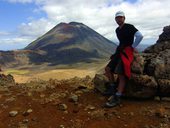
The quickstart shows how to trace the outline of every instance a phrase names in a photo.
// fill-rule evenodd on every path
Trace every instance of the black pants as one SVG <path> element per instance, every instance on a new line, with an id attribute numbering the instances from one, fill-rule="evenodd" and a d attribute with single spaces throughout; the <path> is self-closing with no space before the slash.
<path id="1" fill-rule="evenodd" d="M 118 74 L 124 74 L 123 62 L 122 61 L 119 53 L 117 51 L 115 54 L 111 56 L 111 60 L 110 61 L 107 65 L 111 70 L 111 72 Z"/>

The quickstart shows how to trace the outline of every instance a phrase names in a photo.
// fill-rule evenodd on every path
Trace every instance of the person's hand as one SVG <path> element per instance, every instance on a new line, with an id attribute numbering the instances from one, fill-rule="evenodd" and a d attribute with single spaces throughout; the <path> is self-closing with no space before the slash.
<path id="1" fill-rule="evenodd" d="M 118 52 L 122 52 L 124 50 L 124 46 L 120 45 L 122 46 L 118 46 L 117 49 Z"/>

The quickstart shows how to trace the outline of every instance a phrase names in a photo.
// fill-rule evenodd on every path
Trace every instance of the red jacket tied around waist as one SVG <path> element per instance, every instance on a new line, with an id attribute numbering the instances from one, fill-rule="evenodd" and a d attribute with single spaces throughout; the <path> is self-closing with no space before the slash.
<path id="1" fill-rule="evenodd" d="M 124 70 L 125 76 L 127 76 L 127 78 L 130 78 L 131 74 L 131 64 L 133 60 L 134 56 L 133 54 L 134 50 L 133 47 L 129 46 L 127 47 L 123 48 L 125 49 L 120 53 L 121 60 L 122 59 Z"/>

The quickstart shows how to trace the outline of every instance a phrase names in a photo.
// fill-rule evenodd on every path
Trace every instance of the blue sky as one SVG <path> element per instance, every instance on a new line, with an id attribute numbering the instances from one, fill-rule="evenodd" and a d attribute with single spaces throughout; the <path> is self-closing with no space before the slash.
<path id="1" fill-rule="evenodd" d="M 130 23 L 134 25 L 141 31 L 144 36 L 144 40 L 140 43 L 149 44 L 154 44 L 161 33 L 164 26 L 170 25 L 170 10 L 169 12 L 170 4 L 170 0 L 163 0 L 165 1 L 157 0 L 96 0 L 92 0 L 89 2 L 86 0 L 39 0 L 0 0 L 0 20 L 1 18 L 0 27 L 0 50 L 9 50 L 22 49 L 30 43 L 51 29 L 60 22 L 64 22 L 68 23 L 72 21 L 82 22 L 98 32 L 107 38 L 113 41 L 117 41 L 115 34 L 115 29 L 117 25 L 114 20 L 114 16 L 115 12 L 121 10 L 125 12 L 126 18 L 126 22 Z"/>
<path id="2" fill-rule="evenodd" d="M 29 19 L 31 19 L 31 17 L 37 19 L 42 18 L 40 17 L 45 17 L 45 13 L 44 12 L 38 13 L 34 12 L 34 8 L 35 9 L 38 7 L 33 3 L 24 3 L 26 4 L 20 3 L 11 3 L 3 1 L 1 1 L 0 4 L 0 17 L 1 21 L 0 26 L 0 30 L 9 31 L 11 31 L 22 23 L 27 22 L 29 22 Z"/>

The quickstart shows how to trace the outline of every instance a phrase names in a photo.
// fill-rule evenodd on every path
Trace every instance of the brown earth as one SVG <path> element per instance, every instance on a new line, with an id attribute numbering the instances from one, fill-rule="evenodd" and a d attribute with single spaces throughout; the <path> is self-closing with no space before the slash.
<path id="1" fill-rule="evenodd" d="M 8 85 L 1 86 L 0 91 L 0 128 L 170 128 L 170 101 L 166 100 L 161 101 L 152 99 L 153 100 L 145 100 L 145 101 L 130 99 L 122 99 L 121 105 L 114 108 L 102 108 L 103 104 L 107 101 L 108 97 L 101 96 L 100 94 L 93 89 L 93 83 L 90 77 L 83 78 L 79 78 L 75 77 L 75 78 L 67 80 L 60 80 L 38 81 L 33 81 L 29 83 L 24 84 Z M 18 114 L 14 116 L 10 116 L 9 112 L 17 110 Z"/>
<path id="2" fill-rule="evenodd" d="M 56 79 L 60 80 L 65 79 L 75 78 L 73 77 L 77 76 L 81 78 L 87 75 L 92 76 L 90 77 L 94 77 L 94 76 L 96 72 L 95 70 L 78 69 L 58 69 L 56 70 L 51 70 L 38 73 L 25 75 L 21 75 L 13 74 L 14 78 L 17 83 L 24 83 L 28 82 L 32 80 L 42 79 L 44 80 L 48 80 L 52 78 L 52 79 Z"/>
<path id="3" fill-rule="evenodd" d="M 45 64 L 40 65 L 36 66 L 37 65 L 33 65 L 27 66 L 29 65 L 12 68 L 7 68 L 3 67 L 1 73 L 6 74 L 6 75 L 11 74 L 14 78 L 16 83 L 24 83 L 35 80 L 40 80 L 38 79 L 44 80 L 55 79 L 59 80 L 66 79 L 74 78 L 76 76 L 82 78 L 86 76 L 94 77 L 96 73 L 103 72 L 103 67 L 108 63 L 106 60 L 102 60 L 102 61 L 94 63 L 85 64 L 83 63 L 79 63 L 72 65 L 67 66 L 63 65 L 54 66 L 50 67 Z"/>

